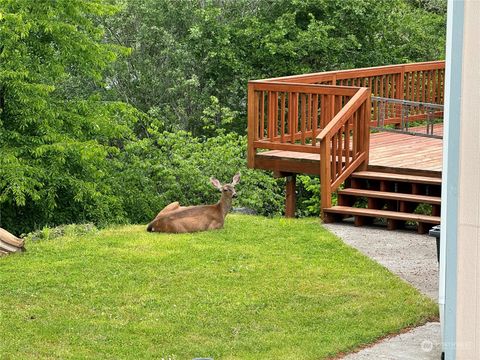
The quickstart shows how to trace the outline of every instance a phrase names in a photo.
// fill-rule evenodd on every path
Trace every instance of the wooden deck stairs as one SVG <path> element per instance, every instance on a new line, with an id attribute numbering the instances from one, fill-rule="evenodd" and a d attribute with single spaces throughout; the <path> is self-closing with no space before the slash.
<path id="1" fill-rule="evenodd" d="M 426 233 L 432 226 L 440 223 L 441 199 L 441 179 L 437 177 L 400 174 L 369 171 L 360 171 L 352 174 L 346 182 L 345 188 L 338 191 L 337 196 L 338 205 L 324 209 L 324 222 L 332 222 L 353 216 L 356 227 L 371 223 L 375 219 L 385 219 L 388 230 L 393 230 L 404 227 L 408 221 L 412 225 L 417 224 L 418 233 Z M 424 214 L 426 211 L 429 215 Z"/>
<path id="2" fill-rule="evenodd" d="M 320 196 L 323 220 L 328 223 L 354 217 L 354 224 L 360 226 L 381 218 L 389 229 L 397 229 L 415 223 L 419 232 L 424 234 L 432 225 L 440 223 L 441 190 L 443 114 L 445 63 L 441 61 L 429 62 L 335 71 L 250 81 L 248 85 L 248 167 L 272 171 L 274 176 L 286 178 L 286 217 L 295 216 L 296 174 L 317 175 L 320 179 Z M 416 126 L 423 127 L 427 131 L 422 133 Z"/>

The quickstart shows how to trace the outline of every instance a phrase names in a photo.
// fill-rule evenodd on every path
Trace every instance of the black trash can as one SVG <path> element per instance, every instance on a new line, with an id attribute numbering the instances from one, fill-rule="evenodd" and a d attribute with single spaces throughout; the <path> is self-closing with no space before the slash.
<path id="1" fill-rule="evenodd" d="M 440 255 L 440 229 L 441 229 L 440 225 L 436 225 L 430 230 L 429 231 L 429 235 L 436 238 L 436 244 L 437 256 L 437 260 L 439 263 Z"/>
<path id="2" fill-rule="evenodd" d="M 436 238 L 436 242 L 437 258 L 438 264 L 440 260 L 440 241 L 441 227 L 440 225 L 436 225 L 431 229 L 429 231 L 429 235 Z M 442 351 L 440 359 L 443 360 L 445 359 L 445 353 L 443 352 Z"/>

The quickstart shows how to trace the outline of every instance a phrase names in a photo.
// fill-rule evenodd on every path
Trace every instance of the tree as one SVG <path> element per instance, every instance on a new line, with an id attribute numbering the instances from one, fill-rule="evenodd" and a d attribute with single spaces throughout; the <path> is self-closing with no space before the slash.
<path id="1" fill-rule="evenodd" d="M 129 134 L 130 125 L 121 122 L 125 117 L 115 116 L 129 110 L 122 103 L 105 103 L 95 90 L 81 94 L 69 90 L 74 82 L 79 88 L 100 89 L 104 86 L 103 71 L 123 49 L 103 42 L 104 30 L 94 23 L 94 18 L 113 14 L 116 8 L 100 0 L 57 0 L 53 1 L 0 0 L 0 224 L 13 231 L 20 232 L 46 223 L 55 224 L 77 221 L 93 220 L 100 222 L 121 217 L 121 212 L 114 212 L 116 202 L 102 182 L 106 157 L 117 149 L 111 145 Z"/>
<path id="2" fill-rule="evenodd" d="M 112 72 L 112 99 L 121 99 L 149 114 L 161 118 L 167 129 L 192 131 L 195 135 L 211 135 L 211 127 L 222 128 L 243 134 L 246 128 L 246 85 L 248 80 L 310 72 L 418 61 L 435 60 L 444 57 L 445 14 L 427 11 L 427 7 L 417 6 L 417 2 L 425 0 L 225 0 L 117 0 L 124 9 L 114 17 L 105 21 L 108 41 L 132 48 L 132 56 L 126 57 L 115 63 Z"/>

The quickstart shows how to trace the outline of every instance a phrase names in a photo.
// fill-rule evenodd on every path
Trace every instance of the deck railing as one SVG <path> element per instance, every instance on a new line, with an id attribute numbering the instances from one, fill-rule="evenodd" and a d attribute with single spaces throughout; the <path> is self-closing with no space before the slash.
<path id="1" fill-rule="evenodd" d="M 445 65 L 444 61 L 428 62 L 326 72 L 283 77 L 249 82 L 248 89 L 248 166 L 254 167 L 256 149 L 284 150 L 320 154 L 321 163 L 319 171 L 322 189 L 322 208 L 331 207 L 331 194 L 356 168 L 368 166 L 369 142 L 369 127 L 377 124 L 378 102 L 371 103 L 370 95 L 382 97 L 438 104 L 443 104 L 444 96 L 444 81 Z M 401 104 L 390 103 L 382 123 L 397 125 L 403 121 Z M 420 111 L 408 120 L 418 120 L 426 118 L 427 114 Z"/>
<path id="2" fill-rule="evenodd" d="M 445 61 L 428 62 L 394 65 L 366 68 L 334 71 L 290 76 L 279 78 L 268 79 L 264 81 L 279 81 L 283 83 L 295 82 L 300 83 L 363 87 L 370 88 L 372 96 L 384 97 L 439 104 L 444 104 L 444 87 Z M 392 104 L 388 110 L 388 117 L 385 124 L 400 124 L 400 107 Z M 372 107 L 372 124 L 377 121 L 376 116 L 378 112 L 375 102 Z M 425 114 L 418 113 L 416 117 L 411 117 L 411 121 L 425 118 Z"/>
<path id="3" fill-rule="evenodd" d="M 331 207 L 331 193 L 338 189 L 338 188 L 350 174 L 362 165 L 367 165 L 369 148 L 370 89 L 366 88 L 360 88 L 357 92 L 350 100 L 336 115 L 319 134 L 321 167 L 320 172 L 321 186 L 322 208 Z"/>
<path id="4" fill-rule="evenodd" d="M 372 96 L 372 103 L 376 105 L 378 112 L 375 117 L 377 121 L 375 125 L 371 126 L 372 130 L 387 132 L 394 132 L 412 135 L 443 139 L 443 112 L 444 106 L 440 104 L 413 101 L 409 100 L 396 99 Z M 385 121 L 389 117 L 388 110 L 392 104 L 401 110 L 400 121 L 394 128 Z M 420 114 L 422 118 L 422 123 L 412 127 L 411 124 L 411 118 L 418 119 Z"/>
<path id="5" fill-rule="evenodd" d="M 349 101 L 355 95 L 359 88 L 349 87 L 289 83 L 287 84 L 272 82 L 249 82 L 249 138 L 251 150 L 261 149 L 282 150 L 313 153 L 319 153 L 320 149 L 317 136 L 320 132 Z"/>

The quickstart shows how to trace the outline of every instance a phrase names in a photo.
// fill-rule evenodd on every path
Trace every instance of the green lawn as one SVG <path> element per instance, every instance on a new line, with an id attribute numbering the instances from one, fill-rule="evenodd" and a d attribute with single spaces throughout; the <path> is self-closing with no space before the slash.
<path id="1" fill-rule="evenodd" d="M 317 219 L 288 220 L 236 215 L 228 215 L 224 230 L 196 234 L 170 235 L 145 232 L 145 226 L 116 227 L 81 237 L 67 237 L 27 244 L 28 253 L 0 258 L 0 359 L 72 358 L 83 359 L 191 359 L 195 357 L 212 357 L 216 359 L 320 359 L 351 350 L 385 335 L 425 321 L 436 316 L 436 305 L 388 271 L 343 243 L 321 227 Z"/>

